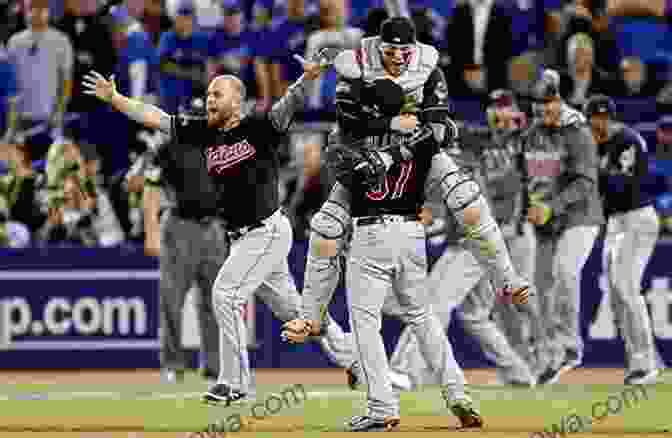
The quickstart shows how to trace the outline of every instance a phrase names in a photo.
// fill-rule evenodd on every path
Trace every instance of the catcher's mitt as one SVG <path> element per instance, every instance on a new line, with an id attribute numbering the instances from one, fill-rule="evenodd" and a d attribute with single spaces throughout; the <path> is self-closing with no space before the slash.
<path id="1" fill-rule="evenodd" d="M 294 319 L 283 324 L 283 330 L 281 333 L 282 340 L 294 344 L 305 343 L 309 337 L 319 336 L 321 332 L 321 328 L 319 322 L 315 321 L 300 319 Z"/>

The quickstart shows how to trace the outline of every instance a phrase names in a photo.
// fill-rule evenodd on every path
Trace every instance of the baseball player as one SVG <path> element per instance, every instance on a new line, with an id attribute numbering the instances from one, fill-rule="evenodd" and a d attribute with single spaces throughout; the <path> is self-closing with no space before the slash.
<path id="1" fill-rule="evenodd" d="M 250 390 L 250 369 L 247 350 L 247 334 L 243 313 L 244 307 L 252 293 L 257 293 L 267 303 L 279 319 L 286 321 L 297 318 L 300 299 L 290 275 L 287 260 L 292 240 L 291 224 L 279 207 L 277 138 L 286 132 L 296 111 L 303 104 L 305 87 L 319 76 L 327 64 L 320 57 L 318 62 L 304 62 L 304 73 L 266 115 L 258 117 L 246 117 L 242 114 L 241 105 L 245 97 L 245 88 L 239 78 L 229 75 L 218 76 L 210 82 L 206 101 L 207 121 L 185 115 L 171 116 L 154 106 L 127 98 L 116 91 L 113 77 L 108 80 L 95 71 L 87 75 L 84 84 L 87 93 L 109 103 L 116 110 L 144 125 L 170 135 L 176 144 L 198 144 L 205 150 L 207 169 L 217 192 L 218 216 L 226 222 L 231 245 L 230 254 L 220 269 L 213 287 L 213 304 L 220 331 L 220 368 L 217 383 L 204 394 L 204 402 L 227 405 L 245 399 Z"/>
<path id="2" fill-rule="evenodd" d="M 353 138 L 366 138 L 372 148 L 387 149 L 391 153 L 372 154 L 357 163 L 362 173 L 380 174 L 380 168 L 389 167 L 391 161 L 398 161 L 409 152 L 406 147 L 389 147 L 391 134 L 406 136 L 417 128 L 420 121 L 431 126 L 438 140 L 442 142 L 450 109 L 447 105 L 447 87 L 438 63 L 438 53 L 433 47 L 416 43 L 413 26 L 409 19 L 396 17 L 387 20 L 382 26 L 381 36 L 363 39 L 361 48 L 356 51 L 345 50 L 338 55 L 334 64 L 341 77 L 337 91 L 337 101 L 341 134 Z M 514 290 L 522 283 L 515 272 L 499 230 L 491 215 L 490 210 L 476 183 L 462 172 L 448 155 L 441 153 L 434 157 L 427 187 L 431 194 L 437 193 L 458 221 L 472 230 L 472 236 L 466 244 L 479 262 L 494 272 L 495 283 L 502 289 Z M 304 315 L 318 321 L 319 309 L 327 305 L 339 276 L 338 256 L 342 251 L 345 237 L 350 225 L 349 202 L 346 191 L 334 190 L 319 212 L 311 220 L 311 233 L 304 285 Z M 422 111 L 420 118 L 412 115 L 379 118 L 373 123 L 367 114 L 362 114 L 361 100 L 357 95 L 363 91 L 362 84 L 390 76 L 403 87 L 407 100 Z M 339 147 L 332 147 L 332 155 L 339 155 Z"/>
<path id="3" fill-rule="evenodd" d="M 586 103 L 585 114 L 589 120 L 593 136 L 598 146 L 600 161 L 600 188 L 607 220 L 607 227 L 603 257 L 605 271 L 609 281 L 610 299 L 615 318 L 625 345 L 627 367 L 624 384 L 646 384 L 655 383 L 659 372 L 656 366 L 652 328 L 641 288 L 643 273 L 653 253 L 658 237 L 660 226 L 658 215 L 653 205 L 653 198 L 640 189 L 640 184 L 648 173 L 648 152 L 645 140 L 633 129 L 613 119 L 615 112 L 615 103 L 606 95 L 595 95 Z"/>
<path id="4" fill-rule="evenodd" d="M 394 165 L 386 172 L 383 186 L 354 181 L 347 189 L 338 182 L 333 190 L 347 190 L 350 201 L 353 228 L 347 260 L 346 279 L 350 317 L 356 354 L 368 387 L 368 409 L 366 415 L 353 417 L 348 424 L 351 431 L 391 430 L 399 424 L 399 401 L 394 393 L 389 377 L 388 361 L 380 333 L 381 313 L 385 302 L 392 293 L 397 298 L 398 315 L 413 328 L 423 355 L 440 376 L 441 383 L 449 397 L 449 405 L 466 427 L 480 427 L 483 421 L 464 391 L 464 376 L 455 361 L 451 347 L 436 316 L 431 313 L 425 299 L 425 284 L 427 265 L 424 228 L 418 217 L 418 212 L 424 201 L 423 181 L 429 173 L 434 154 L 438 151 L 438 145 L 430 130 L 425 138 L 426 144 L 420 145 L 414 158 Z M 388 104 L 381 110 L 383 116 L 399 113 L 404 93 L 400 86 L 389 80 L 383 80 L 398 88 L 399 105 L 394 112 Z M 386 91 L 386 97 L 390 97 L 391 91 Z"/>
<path id="5" fill-rule="evenodd" d="M 407 174 L 391 183 L 387 178 L 379 179 L 380 169 L 398 169 L 402 161 L 408 161 L 409 150 L 427 140 L 427 127 L 431 129 L 430 137 L 443 138 L 449 109 L 446 104 L 447 88 L 440 69 L 436 65 L 439 56 L 434 48 L 416 43 L 412 22 L 403 18 L 391 18 L 382 25 L 381 36 L 364 39 L 360 50 L 341 52 L 334 63 L 341 78 L 337 91 L 341 142 L 348 138 L 361 139 L 367 151 L 354 156 L 342 148 L 333 148 L 331 156 L 335 157 L 337 178 L 341 184 L 335 186 L 330 198 L 313 218 L 303 297 L 303 319 L 309 320 L 314 334 L 320 332 L 320 319 L 329 301 L 339 277 L 339 256 L 343 251 L 347 233 L 351 222 L 349 193 L 355 188 L 350 170 L 355 169 L 359 178 L 381 184 L 371 194 L 371 198 L 403 197 Z M 504 290 L 527 296 L 527 287 L 516 287 L 522 282 L 516 275 L 496 224 L 491 218 L 489 209 L 476 183 L 462 172 L 444 152 L 432 156 L 426 187 L 426 193 L 437 193 L 461 223 L 474 230 L 471 248 L 476 257 L 489 268 L 497 271 L 496 279 L 501 286 L 516 285 Z M 421 116 L 401 115 L 392 111 L 380 111 L 387 106 L 395 91 L 377 92 L 379 87 L 367 85 L 388 77 L 401 86 L 409 104 L 412 99 L 424 110 Z M 470 400 L 459 390 L 449 390 L 449 404 L 466 428 L 481 425 L 480 415 L 471 407 Z M 373 412 L 350 425 L 357 430 L 381 426 L 383 412 Z M 370 387 L 373 380 L 383 385 L 387 378 L 385 368 L 368 369 L 364 366 L 363 372 Z M 362 336 L 371 337 L 370 341 L 356 341 L 364 345 L 376 345 L 377 330 L 361 330 Z M 442 369 L 458 370 L 458 388 L 463 385 L 463 377 L 454 359 L 451 366 Z M 363 104 L 372 89 L 375 95 L 372 101 L 380 103 L 372 108 Z M 417 129 L 421 117 L 426 128 Z M 369 323 L 364 315 L 360 315 L 363 325 Z M 417 211 L 414 216 L 417 223 Z"/>
<path id="6" fill-rule="evenodd" d="M 448 237 L 458 234 L 456 239 L 449 238 L 449 245 L 434 265 L 428 283 L 429 294 L 433 310 L 445 328 L 449 326 L 453 310 L 461 304 L 457 315 L 461 320 L 465 329 L 479 344 L 488 358 L 497 365 L 501 383 L 517 386 L 533 386 L 536 379 L 525 360 L 513 349 L 512 344 L 524 351 L 528 346 L 528 334 L 520 335 L 520 326 L 528 319 L 518 317 L 518 312 L 525 307 L 510 308 L 505 302 L 496 308 L 507 307 L 506 312 L 501 319 L 514 335 L 511 344 L 491 317 L 495 307 L 495 293 L 492 289 L 489 279 L 473 256 L 460 245 L 460 230 L 452 230 L 456 224 L 447 216 Z M 497 90 L 490 94 L 490 103 L 486 109 L 490 126 L 485 137 L 468 129 L 463 131 L 459 148 L 452 149 L 455 159 L 465 168 L 472 168 L 476 179 L 486 187 L 497 219 L 501 226 L 514 263 L 520 274 L 529 279 L 533 277 L 534 252 L 530 250 L 534 243 L 531 227 L 520 224 L 522 179 L 518 167 L 519 150 L 516 143 L 521 129 L 521 115 L 510 92 L 503 90 Z M 391 359 L 392 379 L 400 389 L 409 389 L 421 384 L 437 384 L 436 375 L 422 359 L 417 346 L 417 340 L 407 327 L 402 333 Z"/>
<path id="7" fill-rule="evenodd" d="M 535 228 L 537 255 L 535 284 L 540 291 L 537 310 L 545 328 L 545 335 L 535 340 L 539 359 L 545 369 L 538 377 L 538 384 L 553 384 L 562 374 L 581 364 L 583 345 L 579 330 L 579 302 L 581 272 L 591 252 L 603 219 L 603 212 L 598 190 L 598 161 L 597 148 L 584 116 L 566 105 L 559 94 L 559 75 L 554 70 L 546 70 L 534 88 L 535 110 L 539 115 L 524 135 L 522 144 L 525 161 L 523 168 L 527 203 L 525 207 L 527 219 Z"/>
<path id="8" fill-rule="evenodd" d="M 181 346 L 183 306 L 186 295 L 195 281 L 200 293 L 195 296 L 202 349 L 205 359 L 201 372 L 203 377 L 215 379 L 219 375 L 218 330 L 212 307 L 212 287 L 220 267 L 228 255 L 228 244 L 221 221 L 217 219 L 216 191 L 206 171 L 205 162 L 200 145 L 186 144 L 175 147 L 165 143 L 151 152 L 148 166 L 144 169 L 145 187 L 143 196 L 146 245 L 147 252 L 159 256 L 161 276 L 160 281 L 160 305 L 162 336 L 161 361 L 164 377 L 169 381 L 182 381 L 186 363 Z M 193 100 L 185 116 L 205 118 L 205 103 L 201 97 Z M 160 203 L 162 191 L 172 205 L 164 211 L 159 227 Z"/>

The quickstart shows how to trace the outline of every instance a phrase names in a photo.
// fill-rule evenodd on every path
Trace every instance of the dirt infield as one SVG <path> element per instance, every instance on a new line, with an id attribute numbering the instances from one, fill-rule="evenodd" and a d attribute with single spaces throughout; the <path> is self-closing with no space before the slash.
<path id="1" fill-rule="evenodd" d="M 0 371 L 0 385 L 25 384 L 31 383 L 40 384 L 66 384 L 70 383 L 83 384 L 96 384 L 102 382 L 113 383 L 121 385 L 130 385 L 151 383 L 160 381 L 160 374 L 158 370 L 137 369 L 139 370 L 110 370 L 62 371 L 56 370 L 40 371 Z M 289 383 L 301 383 L 305 385 L 332 384 L 341 384 L 345 382 L 343 372 L 337 369 L 259 369 L 256 375 L 256 381 L 258 385 L 273 385 Z M 623 384 L 623 369 L 604 369 L 579 369 L 572 372 L 562 378 L 560 383 L 575 384 L 589 383 L 594 384 Z M 479 369 L 475 370 L 464 370 L 469 383 L 475 385 L 484 385 L 492 383 L 496 379 L 494 369 Z"/>
<path id="2" fill-rule="evenodd" d="M 89 370 L 73 372 L 67 371 L 3 371 L 0 375 L 0 385 L 29 384 L 89 384 L 94 385 L 101 382 L 111 383 L 123 387 L 141 384 L 160 382 L 159 370 Z M 417 433 L 422 432 L 424 436 L 448 438 L 456 438 L 467 433 L 475 433 L 484 438 L 530 437 L 530 432 L 520 432 L 522 425 L 532 428 L 541 423 L 538 418 L 530 418 L 528 423 L 519 417 L 509 420 L 505 417 L 498 417 L 489 427 L 495 431 L 457 431 L 457 422 L 453 416 L 412 416 L 404 417 L 397 435 L 418 438 Z M 257 371 L 257 385 L 274 385 L 292 383 L 300 383 L 306 385 L 345 384 L 343 371 L 332 369 L 263 369 Z M 170 432 L 55 432 L 15 432 L 0 432 L 0 437 L 79 438 L 166 438 L 170 437 L 189 438 L 221 438 L 225 435 L 212 436 Z M 304 417 L 273 416 L 257 421 L 244 420 L 246 433 L 229 433 L 225 436 L 254 436 L 259 432 L 272 432 L 273 437 L 284 438 L 302 435 Z M 560 383 L 573 384 L 622 384 L 624 372 L 620 369 L 578 369 L 564 376 Z M 473 385 L 486 385 L 494 382 L 495 374 L 493 370 L 466 370 L 467 380 Z M 621 438 L 634 435 L 606 430 L 599 430 L 600 438 Z M 350 436 L 350 434 L 335 432 L 320 432 L 319 436 L 335 437 Z M 596 434 L 572 434 L 572 438 L 596 438 Z M 638 438 L 662 437 L 662 434 L 636 434 Z"/>

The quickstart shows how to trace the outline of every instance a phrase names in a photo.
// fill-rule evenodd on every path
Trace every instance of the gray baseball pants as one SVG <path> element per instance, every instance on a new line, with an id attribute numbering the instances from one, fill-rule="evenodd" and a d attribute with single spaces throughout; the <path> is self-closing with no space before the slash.
<path id="1" fill-rule="evenodd" d="M 496 306 L 496 296 L 488 278 L 481 266 L 472 255 L 458 245 L 448 247 L 434 265 L 428 281 L 429 297 L 433 312 L 439 319 L 443 327 L 449 327 L 453 310 L 458 309 L 458 317 L 462 320 L 465 330 L 478 341 L 486 356 L 497 365 L 502 381 L 534 382 L 534 378 L 527 364 L 514 349 L 500 328 L 489 318 L 494 309 L 510 305 L 500 303 Z M 419 353 L 417 341 L 408 327 L 402 333 L 391 359 L 391 367 L 396 371 L 408 375 L 413 385 L 437 384 L 437 378 Z M 533 265 L 529 260 L 534 259 L 532 230 L 528 227 L 522 236 L 511 234 L 507 240 L 513 262 L 520 274 L 527 278 L 531 278 Z M 522 343 L 526 339 L 519 326 L 529 319 L 520 317 L 518 310 L 512 304 L 505 319 L 513 319 L 507 322 L 518 336 L 514 341 Z"/>
<path id="2" fill-rule="evenodd" d="M 459 367 L 454 367 L 455 361 L 451 346 L 437 317 L 430 312 L 426 293 L 427 264 L 424 227 L 419 221 L 406 221 L 398 216 L 391 216 L 385 223 L 361 226 L 354 226 L 346 273 L 347 295 L 355 350 L 367 384 L 368 415 L 375 418 L 383 418 L 399 415 L 399 401 L 394 392 L 389 377 L 389 365 L 380 330 L 382 309 L 388 295 L 395 294 L 399 302 L 401 319 L 412 327 L 422 353 L 432 370 L 440 376 L 440 383 L 458 398 L 464 394 L 464 377 Z"/>
<path id="3" fill-rule="evenodd" d="M 538 305 L 539 318 L 544 323 L 546 338 L 538 339 L 536 348 L 540 363 L 557 369 L 563 361 L 567 350 L 574 350 L 581 361 L 583 352 L 583 343 L 580 333 L 580 284 L 582 270 L 592 250 L 599 231 L 599 226 L 574 226 L 563 231 L 558 237 L 537 239 L 537 260 L 535 280 L 538 290 L 538 300 L 532 301 Z"/>
<path id="4" fill-rule="evenodd" d="M 651 322 L 641 289 L 644 271 L 653 253 L 658 237 L 660 226 L 659 219 L 654 207 L 650 206 L 619 214 L 612 215 L 608 220 L 603 257 L 604 268 L 608 279 L 610 299 L 614 316 L 624 342 L 628 367 L 628 371 L 640 370 L 649 371 L 656 368 L 656 361 Z"/>
<path id="5" fill-rule="evenodd" d="M 161 225 L 160 280 L 161 348 L 160 359 L 162 368 L 184 369 L 187 364 L 182 345 L 182 327 L 183 309 L 186 295 L 195 281 L 200 293 L 194 297 L 201 341 L 201 349 L 204 350 L 207 367 L 215 372 L 219 371 L 218 342 L 218 330 L 212 307 L 211 290 L 219 268 L 228 255 L 228 245 L 224 235 L 223 228 L 219 222 L 213 221 L 206 224 L 180 218 L 174 215 L 168 210 L 163 215 Z"/>
<path id="6" fill-rule="evenodd" d="M 292 243 L 292 229 L 289 219 L 279 210 L 262 221 L 264 226 L 253 229 L 231 243 L 230 255 L 221 267 L 213 286 L 213 304 L 219 328 L 220 352 L 220 371 L 217 383 L 224 384 L 243 393 L 251 393 L 251 374 L 247 346 L 247 330 L 245 324 L 244 309 L 249 297 L 256 293 L 269 307 L 277 318 L 284 322 L 299 317 L 300 298 L 290 273 L 287 259 Z"/>

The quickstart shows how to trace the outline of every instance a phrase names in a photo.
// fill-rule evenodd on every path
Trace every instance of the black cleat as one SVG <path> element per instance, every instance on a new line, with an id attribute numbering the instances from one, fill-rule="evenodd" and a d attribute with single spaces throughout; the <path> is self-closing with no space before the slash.
<path id="1" fill-rule="evenodd" d="M 227 385 L 223 384 L 215 384 L 203 395 L 202 400 L 204 403 L 216 405 L 220 405 L 226 407 L 234 403 L 244 401 L 247 395 L 232 389 Z"/>
<path id="2" fill-rule="evenodd" d="M 355 416 L 348 421 L 347 425 L 350 432 L 387 432 L 392 430 L 399 426 L 400 422 L 400 418 L 395 416 L 384 418 L 386 419 L 377 419 L 367 416 Z"/>
<path id="3" fill-rule="evenodd" d="M 348 387 L 352 390 L 356 390 L 358 386 L 362 383 L 360 378 L 361 368 L 359 362 L 355 361 L 350 367 L 345 370 L 346 374 Z"/>
<path id="4" fill-rule="evenodd" d="M 659 374 L 659 371 L 656 369 L 647 371 L 643 370 L 637 370 L 633 371 L 626 376 L 624 380 L 624 385 L 648 385 L 657 383 Z"/>

